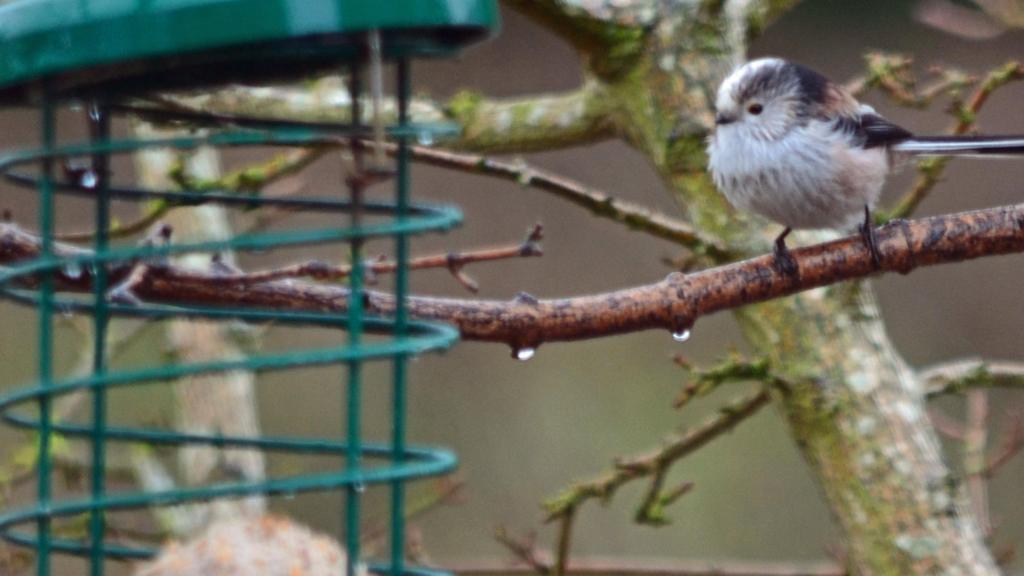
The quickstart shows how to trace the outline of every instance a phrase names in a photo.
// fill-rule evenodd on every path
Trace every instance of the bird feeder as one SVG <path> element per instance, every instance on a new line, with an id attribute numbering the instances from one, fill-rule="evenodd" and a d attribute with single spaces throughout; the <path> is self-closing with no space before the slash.
<path id="1" fill-rule="evenodd" d="M 34 193 L 38 208 L 38 250 L 35 257 L 0 270 L 0 293 L 4 298 L 32 306 L 38 311 L 37 377 L 34 383 L 0 397 L 0 413 L 8 425 L 34 432 L 38 438 L 38 491 L 31 507 L 0 513 L 0 536 L 36 552 L 37 574 L 50 575 L 56 554 L 86 557 L 93 575 L 103 574 L 109 560 L 148 558 L 154 550 L 115 539 L 106 528 L 105 517 L 118 511 L 222 498 L 343 490 L 342 518 L 349 575 L 364 564 L 384 574 L 427 574 L 431 571 L 404 565 L 404 484 L 411 479 L 449 473 L 457 464 L 454 454 L 444 449 L 412 446 L 406 442 L 407 360 L 413 355 L 452 346 L 458 335 L 451 327 L 412 320 L 407 312 L 409 236 L 455 226 L 462 217 L 456 208 L 415 203 L 410 197 L 408 140 L 451 132 L 452 126 L 412 123 L 409 112 L 411 62 L 416 59 L 449 57 L 495 31 L 498 11 L 492 0 L 10 0 L 0 3 L 0 106 L 28 108 L 38 117 L 39 141 L 0 156 L 0 171 L 8 184 L 3 193 L 12 206 Z M 257 372 L 290 370 L 313 365 L 343 366 L 338 405 L 345 425 L 336 438 L 234 437 L 110 425 L 108 395 L 117 387 L 168 385 L 178 378 L 243 370 Z M 209 303 L 155 303 L 111 296 L 139 265 L 157 265 L 167 257 L 193 252 L 264 251 L 317 244 L 336 245 L 338 259 L 351 261 L 347 303 L 343 313 L 219 306 Z M 344 147 L 357 172 L 333 189 L 301 196 L 271 197 L 228 190 L 150 189 L 111 169 L 113 157 L 151 149 L 191 150 L 200 147 L 316 147 Z M 107 345 L 108 324 L 115 316 L 159 320 L 182 318 L 334 328 L 346 334 L 338 346 L 260 354 L 243 358 L 120 369 L 109 364 Z M 139 443 L 177 447 L 197 444 L 333 457 L 340 464 L 333 471 L 273 478 L 257 482 L 232 481 L 153 492 L 112 490 L 105 475 L 107 448 L 112 443 Z M 127 243 L 112 236 L 112 204 L 154 201 L 183 206 L 212 203 L 239 210 L 268 207 L 333 215 L 333 225 L 317 229 L 278 230 L 198 243 Z M 349 89 L 349 101 L 338 103 L 340 121 L 298 122 L 261 115 L 223 115 L 200 110 L 149 105 L 160 93 L 213 91 L 230 83 L 257 85 L 296 81 L 327 73 L 341 74 Z M 362 310 L 367 277 L 363 242 L 383 238 L 393 240 L 397 266 L 394 283 L 395 313 L 386 317 L 371 317 Z M 57 375 L 54 324 L 58 314 L 85 314 L 91 319 L 94 342 L 92 369 L 87 375 Z M 379 561 L 361 557 L 359 530 L 363 492 L 376 484 L 390 492 L 390 555 Z M 53 446 L 57 438 L 85 440 L 91 449 L 88 485 L 80 494 L 58 494 L 53 487 Z M 62 197 L 89 198 L 95 211 L 91 246 L 73 250 L 56 241 L 55 212 Z M 362 435 L 361 394 L 367 385 L 392 387 L 391 438 L 373 443 Z M 117 116 L 135 116 L 195 129 L 185 135 L 152 140 L 117 137 L 111 123 Z M 92 420 L 83 424 L 58 421 L 52 413 L 56 399 L 71 394 L 87 394 Z M 77 116 L 88 124 L 88 140 L 69 143 L 59 136 L 57 123 Z M 384 179 L 395 184 L 391 201 L 368 201 L 363 194 L 369 183 Z M 389 382 L 365 382 L 362 368 L 367 361 L 391 363 Z M 63 536 L 54 526 L 69 519 L 81 519 L 87 527 L 84 537 Z M 385 138 L 395 143 L 393 162 L 375 156 Z M 385 97 L 383 72 L 394 69 L 394 93 Z M 380 105 L 387 97 L 398 103 L 389 116 Z"/>

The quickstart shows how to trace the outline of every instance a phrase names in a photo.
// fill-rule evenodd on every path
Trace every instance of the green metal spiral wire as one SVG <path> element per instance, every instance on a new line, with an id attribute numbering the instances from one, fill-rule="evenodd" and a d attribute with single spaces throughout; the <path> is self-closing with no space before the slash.
<path id="1" fill-rule="evenodd" d="M 346 138 L 358 168 L 368 170 L 360 156 L 369 128 L 356 122 L 349 125 L 295 124 L 233 118 L 233 128 L 208 134 L 149 140 L 114 139 L 111 135 L 111 117 L 132 107 L 113 96 L 92 97 L 90 142 L 60 146 L 57 141 L 57 111 L 67 100 L 52 91 L 45 92 L 40 105 L 41 148 L 0 155 L 0 172 L 7 181 L 38 193 L 41 248 L 38 257 L 0 270 L 0 296 L 37 308 L 39 327 L 38 381 L 0 397 L 0 416 L 10 425 L 35 432 L 39 437 L 38 492 L 35 505 L 0 513 L 0 537 L 37 551 L 37 574 L 50 575 L 54 553 L 87 557 L 92 575 L 102 576 L 106 559 L 138 559 L 152 557 L 154 549 L 106 540 L 105 515 L 110 512 L 256 494 L 287 495 L 313 491 L 343 490 L 345 494 L 344 524 L 349 574 L 355 574 L 362 559 L 359 548 L 360 503 L 366 486 L 381 484 L 390 491 L 390 552 L 387 559 L 369 566 L 378 573 L 432 575 L 435 571 L 404 565 L 404 488 L 408 480 L 447 473 L 458 464 L 455 455 L 446 449 L 411 446 L 406 442 L 407 361 L 411 356 L 452 346 L 458 335 L 452 327 L 411 320 L 404 305 L 408 290 L 408 269 L 399 265 L 395 281 L 396 313 L 388 318 L 366 316 L 362 306 L 365 283 L 362 244 L 370 238 L 393 238 L 397 263 L 408 263 L 410 236 L 454 227 L 462 217 L 456 208 L 411 202 L 408 139 L 424 134 L 444 133 L 444 126 L 412 124 L 409 117 L 410 63 L 406 56 L 396 60 L 399 117 L 386 133 L 399 142 L 394 171 L 394 201 L 367 202 L 359 179 L 350 179 L 347 192 L 305 197 L 271 198 L 214 191 L 151 190 L 114 183 L 110 170 L 110 156 L 154 148 L 189 150 L 201 146 L 320 146 Z M 207 435 L 152 428 L 110 425 L 108 392 L 130 386 L 169 384 L 182 377 L 239 370 L 269 372 L 316 365 L 340 365 L 348 368 L 340 410 L 348 416 L 341 439 Z M 125 271 L 140 263 L 158 263 L 167 256 L 192 252 L 253 251 L 328 243 L 346 243 L 352 267 L 348 289 L 348 308 L 345 314 L 186 305 L 128 304 L 109 300 L 108 293 Z M 186 318 L 334 328 L 348 333 L 345 345 L 256 355 L 244 358 L 119 370 L 107 364 L 106 335 L 111 318 L 161 319 Z M 104 475 L 108 445 L 113 442 L 176 446 L 199 445 L 342 457 L 343 467 L 324 473 L 272 478 L 257 482 L 228 482 L 156 492 L 110 491 Z M 111 202 L 154 200 L 185 206 L 210 203 L 241 209 L 275 207 L 335 214 L 339 223 L 327 228 L 241 235 L 227 240 L 168 245 L 114 246 L 109 238 Z M 53 320 L 56 313 L 90 314 L 95 335 L 91 375 L 59 379 L 54 372 Z M 361 436 L 362 367 L 368 362 L 391 363 L 392 435 L 385 443 L 367 442 Z M 56 436 L 86 439 L 92 448 L 89 493 L 57 499 L 52 490 L 52 442 Z M 93 199 L 95 235 L 91 252 L 66 252 L 54 243 L 54 209 L 59 196 L 84 196 Z M 90 393 L 92 418 L 88 425 L 55 421 L 52 414 L 54 398 L 82 391 Z M 54 519 L 88 515 L 88 539 L 61 538 L 53 532 Z M 57 174 L 60 162 L 88 158 L 94 181 L 85 182 Z M 357 59 L 348 68 L 356 119 L 365 61 Z M 65 289 L 88 286 L 86 295 Z M 383 338 L 366 339 L 368 332 Z"/>

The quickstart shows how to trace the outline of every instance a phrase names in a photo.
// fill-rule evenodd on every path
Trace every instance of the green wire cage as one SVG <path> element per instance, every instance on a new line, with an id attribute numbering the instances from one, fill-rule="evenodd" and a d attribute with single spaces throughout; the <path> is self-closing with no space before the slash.
<path id="1" fill-rule="evenodd" d="M 7 423 L 38 435 L 38 492 L 32 507 L 0 513 L 0 535 L 8 541 L 35 550 L 37 574 L 49 575 L 57 553 L 86 557 L 92 575 L 101 575 L 110 560 L 148 558 L 155 550 L 112 538 L 105 528 L 105 516 L 116 511 L 248 495 L 343 490 L 343 519 L 348 575 L 364 564 L 383 574 L 433 574 L 404 563 L 404 493 L 407 480 L 450 472 L 458 461 L 448 450 L 406 444 L 407 361 L 415 354 L 449 347 L 458 337 L 451 327 L 414 321 L 405 313 L 410 235 L 456 226 L 461 216 L 455 208 L 415 203 L 410 198 L 408 140 L 452 129 L 443 125 L 415 125 L 409 118 L 411 60 L 423 57 L 447 57 L 494 32 L 498 11 L 492 0 L 10 0 L 0 3 L 0 102 L 9 107 L 29 107 L 38 112 L 39 146 L 0 155 L 0 169 L 11 191 L 20 188 L 37 195 L 39 257 L 0 270 L 0 291 L 6 299 L 33 306 L 38 312 L 38 379 L 31 385 L 0 397 L 0 412 Z M 262 371 L 294 369 L 312 365 L 343 366 L 338 406 L 345 423 L 337 438 L 208 436 L 164 429 L 114 426 L 108 422 L 108 396 L 113 388 L 172 383 L 180 377 L 237 370 Z M 110 293 L 140 261 L 155 265 L 168 256 L 192 252 L 257 251 L 329 243 L 351 262 L 347 314 L 152 304 L 111 299 Z M 277 198 L 214 190 L 144 189 L 112 171 L 112 157 L 155 148 L 187 151 L 200 147 L 303 147 L 347 145 L 358 173 L 333 190 L 310 196 Z M 241 359 L 120 369 L 109 366 L 106 335 L 112 317 L 160 319 L 183 318 L 322 327 L 345 331 L 344 346 L 262 354 Z M 179 488 L 160 493 L 113 491 L 105 478 L 108 443 L 141 443 L 170 446 L 209 445 L 340 458 L 340 468 L 330 472 Z M 265 206 L 337 216 L 332 227 L 239 235 L 227 240 L 185 244 L 123 245 L 110 237 L 112 203 L 156 200 L 182 206 L 214 203 L 239 211 Z M 345 76 L 350 91 L 350 122 L 312 123 L 139 108 L 139 98 L 158 91 L 212 89 L 229 82 L 260 83 L 295 80 L 332 70 Z M 394 284 L 397 307 L 393 318 L 369 317 L 361 310 L 365 286 L 364 241 L 391 238 L 398 266 Z M 91 375 L 69 378 L 56 376 L 54 319 L 60 313 L 87 314 L 92 321 L 94 346 Z M 391 409 L 391 437 L 381 443 L 362 438 L 362 387 L 365 362 L 390 362 Z M 368 484 L 390 491 L 390 555 L 379 561 L 363 560 L 359 548 L 360 502 Z M 89 485 L 83 495 L 57 495 L 53 486 L 52 447 L 56 438 L 82 438 L 91 448 Z M 55 241 L 55 209 L 63 196 L 87 197 L 95 204 L 92 250 L 68 251 Z M 156 140 L 120 139 L 112 134 L 112 118 L 142 113 L 150 119 L 203 128 L 184 136 Z M 84 390 L 91 401 L 91 422 L 78 424 L 56 421 L 51 412 L 56 398 Z M 83 108 L 89 129 L 88 141 L 68 143 L 58 140 L 58 113 Z M 393 70 L 397 115 L 387 123 L 370 112 L 368 102 L 380 103 L 384 62 Z M 368 140 L 386 138 L 398 144 L 394 160 L 386 164 L 367 161 Z M 54 522 L 73 517 L 86 519 L 88 537 L 71 539 L 55 533 Z M 363 197 L 368 181 L 393 180 L 393 200 L 375 202 Z"/>

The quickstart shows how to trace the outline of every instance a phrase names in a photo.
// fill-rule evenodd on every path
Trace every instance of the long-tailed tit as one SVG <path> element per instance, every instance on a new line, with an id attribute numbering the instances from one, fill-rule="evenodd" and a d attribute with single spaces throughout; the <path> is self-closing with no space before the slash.
<path id="1" fill-rule="evenodd" d="M 708 143 L 709 167 L 716 185 L 736 208 L 755 212 L 786 226 L 775 242 L 776 267 L 788 274 L 796 273 L 796 265 L 784 242 L 791 229 L 852 228 L 857 225 L 876 264 L 880 261 L 870 214 L 888 173 L 893 153 L 916 155 L 959 155 L 1024 154 L 1024 136 L 1004 136 L 918 137 L 878 115 L 871 107 L 860 103 L 848 92 L 813 70 L 781 59 L 767 58 L 748 62 L 728 76 L 717 91 L 715 130 Z"/>

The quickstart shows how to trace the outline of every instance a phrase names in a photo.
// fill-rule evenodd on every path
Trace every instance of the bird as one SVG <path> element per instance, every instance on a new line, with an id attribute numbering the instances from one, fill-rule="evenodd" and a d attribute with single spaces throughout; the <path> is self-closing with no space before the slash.
<path id="1" fill-rule="evenodd" d="M 845 89 L 813 69 L 781 58 L 769 57 L 750 61 L 733 70 L 720 85 L 715 98 L 715 126 L 707 141 L 708 167 L 715 185 L 735 208 L 759 214 L 785 227 L 773 244 L 775 268 L 786 275 L 797 275 L 798 268 L 784 241 L 793 229 L 821 229 L 858 230 L 877 268 L 881 264 L 871 212 L 897 156 L 980 156 L 1024 154 L 1024 136 L 919 136 L 885 119 L 870 106 L 859 102 Z"/>

